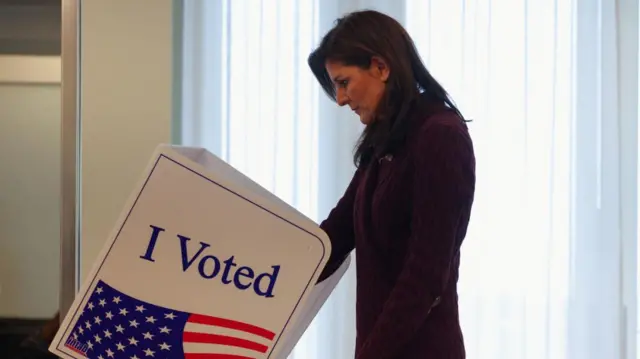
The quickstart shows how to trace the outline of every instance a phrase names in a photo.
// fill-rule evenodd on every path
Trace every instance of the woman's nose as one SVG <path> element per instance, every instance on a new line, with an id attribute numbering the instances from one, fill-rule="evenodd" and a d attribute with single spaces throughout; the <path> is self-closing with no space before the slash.
<path id="1" fill-rule="evenodd" d="M 341 90 L 338 90 L 336 96 L 337 105 L 342 106 L 347 105 L 349 100 L 345 93 Z"/>

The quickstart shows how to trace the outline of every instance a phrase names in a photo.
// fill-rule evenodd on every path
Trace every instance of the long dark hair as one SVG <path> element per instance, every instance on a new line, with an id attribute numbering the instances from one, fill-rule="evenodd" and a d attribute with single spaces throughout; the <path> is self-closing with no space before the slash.
<path id="1" fill-rule="evenodd" d="M 325 65 L 327 61 L 336 61 L 348 66 L 357 66 L 368 70 L 374 55 L 385 60 L 390 69 L 390 73 L 386 88 L 375 115 L 375 121 L 365 127 L 354 152 L 354 163 L 358 166 L 366 165 L 371 159 L 383 156 L 394 151 L 403 143 L 410 129 L 409 123 L 411 111 L 421 97 L 431 104 L 445 106 L 456 112 L 464 122 L 464 119 L 445 90 L 431 75 L 422 61 L 412 39 L 399 22 L 384 14 L 371 10 L 351 12 L 336 21 L 334 27 L 323 37 L 318 48 L 309 55 L 308 63 L 315 76 L 328 96 L 336 101 L 336 91 L 332 80 L 327 73 Z"/>

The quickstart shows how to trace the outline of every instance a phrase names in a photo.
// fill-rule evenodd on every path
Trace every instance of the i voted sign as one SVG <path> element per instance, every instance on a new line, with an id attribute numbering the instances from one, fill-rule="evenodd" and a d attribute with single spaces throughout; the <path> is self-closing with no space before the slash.
<path id="1" fill-rule="evenodd" d="M 325 233 L 312 221 L 204 149 L 162 145 L 158 147 L 139 185 L 134 192 L 63 322 L 49 350 L 62 358 L 168 358 L 209 359 L 285 358 L 329 295 L 348 266 L 348 260 L 334 276 L 319 286 L 314 285 L 330 254 L 330 245 Z"/>

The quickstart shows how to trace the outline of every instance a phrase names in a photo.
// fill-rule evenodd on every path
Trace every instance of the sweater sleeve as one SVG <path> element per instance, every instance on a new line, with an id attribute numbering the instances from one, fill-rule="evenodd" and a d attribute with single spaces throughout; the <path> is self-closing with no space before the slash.
<path id="1" fill-rule="evenodd" d="M 355 247 L 355 239 L 353 215 L 354 202 L 361 170 L 357 170 L 352 179 L 347 189 L 335 207 L 330 212 L 327 218 L 320 224 L 320 228 L 327 233 L 331 243 L 331 250 L 330 257 L 325 267 L 318 280 L 319 283 L 324 280 L 336 271 Z"/>
<path id="2" fill-rule="evenodd" d="M 461 126 L 436 122 L 428 125 L 420 135 L 419 142 L 414 148 L 414 167 L 412 182 L 413 202 L 410 238 L 402 270 L 372 330 L 357 352 L 356 359 L 379 359 L 396 358 L 400 356 L 409 342 L 427 318 L 432 308 L 437 304 L 449 281 L 451 263 L 461 244 L 457 234 L 458 223 L 473 201 L 475 182 L 475 162 L 471 141 L 465 128 Z"/>

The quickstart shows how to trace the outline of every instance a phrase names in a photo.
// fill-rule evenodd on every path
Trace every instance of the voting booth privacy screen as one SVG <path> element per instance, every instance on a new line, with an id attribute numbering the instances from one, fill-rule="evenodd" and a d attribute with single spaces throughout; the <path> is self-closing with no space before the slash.
<path id="1" fill-rule="evenodd" d="M 330 278 L 317 285 L 317 280 L 330 255 L 330 241 L 318 225 L 214 155 L 201 148 L 161 145 L 155 152 L 140 182 L 127 203 L 50 347 L 50 351 L 63 358 L 147 358 L 232 359 L 263 358 L 284 359 L 291 351 L 349 266 L 349 260 Z"/>

